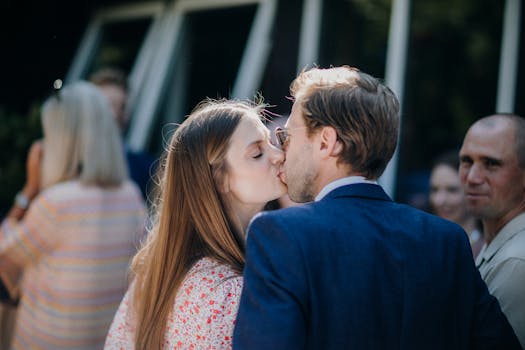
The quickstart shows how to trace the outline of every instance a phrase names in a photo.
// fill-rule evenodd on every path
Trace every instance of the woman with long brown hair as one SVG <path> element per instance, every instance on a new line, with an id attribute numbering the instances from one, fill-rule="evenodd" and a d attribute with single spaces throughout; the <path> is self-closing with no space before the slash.
<path id="1" fill-rule="evenodd" d="M 282 152 L 271 144 L 270 134 L 260 119 L 263 106 L 244 102 L 223 100 L 219 101 L 208 100 L 198 106 L 173 135 L 165 156 L 159 195 L 156 221 L 146 243 L 134 258 L 132 268 L 135 278 L 116 315 L 106 340 L 105 349 L 231 348 L 231 338 L 242 286 L 242 272 L 244 264 L 244 234 L 250 220 L 267 202 L 283 195 L 287 189 L 280 179 L 280 167 L 284 157 Z"/>

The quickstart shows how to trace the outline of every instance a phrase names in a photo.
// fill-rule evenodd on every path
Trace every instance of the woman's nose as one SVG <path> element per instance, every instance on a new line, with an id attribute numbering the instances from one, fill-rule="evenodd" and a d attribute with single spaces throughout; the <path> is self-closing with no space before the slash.
<path id="1" fill-rule="evenodd" d="M 446 194 L 442 191 L 437 191 L 437 192 L 433 194 L 433 201 L 436 206 L 440 206 L 444 204 L 446 201 Z"/>

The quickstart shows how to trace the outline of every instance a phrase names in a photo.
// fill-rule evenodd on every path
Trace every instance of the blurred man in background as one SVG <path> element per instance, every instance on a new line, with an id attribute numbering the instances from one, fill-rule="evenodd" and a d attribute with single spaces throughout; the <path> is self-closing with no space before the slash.
<path id="1" fill-rule="evenodd" d="M 129 85 L 125 74 L 121 70 L 111 67 L 105 67 L 93 73 L 89 80 L 99 87 L 110 102 L 118 125 L 123 135 L 129 124 L 129 116 L 127 103 L 128 101 Z M 149 185 L 151 176 L 154 172 L 154 158 L 150 155 L 144 152 L 131 150 L 128 146 L 125 145 L 125 152 L 129 173 L 131 178 L 139 187 L 145 201 L 150 190 Z"/>
<path id="2" fill-rule="evenodd" d="M 525 119 L 515 115 L 498 114 L 483 118 L 474 123 L 467 132 L 460 153 L 460 175 L 467 199 L 467 207 L 476 216 L 482 220 L 486 243 L 476 259 L 476 264 L 491 293 L 498 299 L 502 308 L 520 341 L 521 346 L 525 348 L 525 145 Z"/>

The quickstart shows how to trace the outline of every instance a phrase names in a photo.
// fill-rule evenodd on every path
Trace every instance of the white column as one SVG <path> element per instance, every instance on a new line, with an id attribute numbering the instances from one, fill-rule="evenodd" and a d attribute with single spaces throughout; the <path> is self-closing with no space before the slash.
<path id="1" fill-rule="evenodd" d="M 276 6 L 276 0 L 262 0 L 255 15 L 254 22 L 250 31 L 247 42 L 239 68 L 232 94 L 233 97 L 243 99 L 252 99 L 256 91 L 259 87 L 267 64 L 267 60 L 271 47 L 270 34 L 274 21 Z"/>
<path id="2" fill-rule="evenodd" d="M 496 112 L 501 113 L 513 113 L 515 104 L 515 94 L 517 78 L 519 52 L 520 30 L 521 0 L 506 0 L 503 19 L 502 42 L 501 47 L 499 68 Z"/>
<path id="3" fill-rule="evenodd" d="M 385 84 L 390 87 L 398 97 L 402 108 L 405 80 L 406 56 L 407 52 L 410 17 L 410 0 L 393 0 L 392 5 L 389 34 L 385 73 Z M 391 197 L 395 197 L 395 187 L 397 171 L 398 153 L 397 149 L 379 181 L 385 190 Z"/>
<path id="4" fill-rule="evenodd" d="M 65 83 L 68 84 L 80 79 L 81 79 L 88 64 L 92 57 L 100 37 L 102 23 L 100 19 L 96 19 L 91 21 L 84 35 L 73 59 L 72 64 L 65 79 Z"/>
<path id="5" fill-rule="evenodd" d="M 322 0 L 304 0 L 300 35 L 297 69 L 297 73 L 301 71 L 306 67 L 311 67 L 314 63 L 318 63 L 319 37 L 320 37 L 322 10 Z"/>
<path id="6" fill-rule="evenodd" d="M 140 150 L 144 149 L 152 132 L 154 114 L 159 102 L 162 91 L 164 87 L 173 52 L 180 34 L 180 30 L 183 20 L 182 15 L 179 11 L 175 11 L 162 19 L 159 23 L 159 29 L 155 31 L 155 37 L 151 37 L 155 44 L 155 50 L 156 54 L 152 59 L 152 68 L 144 84 L 141 93 L 137 96 L 135 116 L 131 121 L 130 128 L 128 135 L 128 145 L 133 150 Z"/>

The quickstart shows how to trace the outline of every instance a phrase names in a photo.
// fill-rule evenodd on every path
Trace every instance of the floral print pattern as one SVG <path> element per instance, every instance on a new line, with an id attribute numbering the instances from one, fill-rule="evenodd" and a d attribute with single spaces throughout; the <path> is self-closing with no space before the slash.
<path id="1" fill-rule="evenodd" d="M 168 317 L 164 340 L 164 349 L 232 349 L 232 337 L 242 286 L 242 278 L 228 266 L 221 264 L 210 258 L 202 258 L 191 268 L 178 291 L 172 311 Z M 106 340 L 105 348 L 110 350 L 133 349 L 134 345 L 134 326 L 130 316 L 130 291 L 128 290 L 115 316 Z M 129 290 L 134 290 L 132 285 Z"/>

